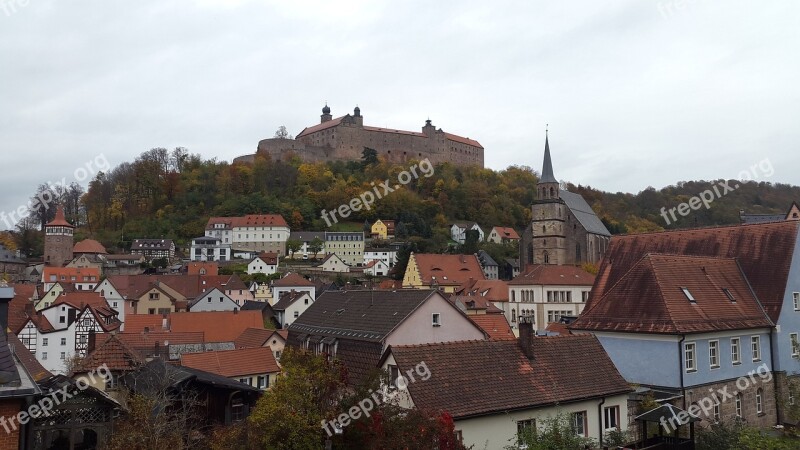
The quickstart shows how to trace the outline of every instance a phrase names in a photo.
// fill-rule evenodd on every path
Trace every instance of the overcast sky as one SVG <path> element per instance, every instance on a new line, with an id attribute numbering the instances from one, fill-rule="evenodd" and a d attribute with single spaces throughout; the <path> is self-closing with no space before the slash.
<path id="1" fill-rule="evenodd" d="M 25 202 L 39 183 L 66 179 L 67 183 L 100 165 L 131 161 L 148 148 L 184 146 L 206 158 L 226 160 L 255 151 L 257 143 L 284 124 L 293 135 L 317 122 L 326 100 L 335 118 L 360 105 L 365 124 L 418 131 L 428 117 L 445 131 L 477 139 L 485 148 L 485 165 L 496 170 L 517 164 L 541 169 L 545 124 L 549 123 L 556 178 L 611 191 L 637 192 L 651 185 L 658 188 L 684 180 L 738 177 L 743 170 L 768 181 L 800 184 L 800 4 L 795 1 L 700 0 L 570 1 L 388 1 L 106 0 L 100 1 L 0 0 L 0 151 L 3 157 L 0 211 L 9 213 Z M 767 158 L 774 169 L 772 176 L 750 168 Z"/>

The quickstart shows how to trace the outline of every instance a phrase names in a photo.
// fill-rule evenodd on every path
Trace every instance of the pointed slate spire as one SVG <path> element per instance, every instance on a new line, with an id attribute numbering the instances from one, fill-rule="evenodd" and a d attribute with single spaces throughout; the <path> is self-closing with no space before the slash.
<path id="1" fill-rule="evenodd" d="M 550 152 L 549 145 L 548 133 L 546 129 L 546 135 L 545 150 L 543 166 L 539 183 L 558 183 L 558 180 L 554 176 Z"/>

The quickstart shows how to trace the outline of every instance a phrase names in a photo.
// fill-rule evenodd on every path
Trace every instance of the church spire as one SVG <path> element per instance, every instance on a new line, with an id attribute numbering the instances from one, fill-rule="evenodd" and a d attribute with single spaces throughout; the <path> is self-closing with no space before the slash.
<path id="1" fill-rule="evenodd" d="M 558 182 L 554 175 L 553 170 L 549 146 L 548 130 L 546 128 L 546 134 L 545 149 L 543 166 L 539 183 L 558 183 Z"/>

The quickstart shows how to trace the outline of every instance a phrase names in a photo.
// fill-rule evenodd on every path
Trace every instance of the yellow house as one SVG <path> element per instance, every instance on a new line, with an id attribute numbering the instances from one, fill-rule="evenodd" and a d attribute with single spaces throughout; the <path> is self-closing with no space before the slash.
<path id="1" fill-rule="evenodd" d="M 371 233 L 372 237 L 384 240 L 394 237 L 394 221 L 387 220 L 385 221 L 378 219 L 371 227 Z"/>
<path id="2" fill-rule="evenodd" d="M 477 257 L 472 255 L 422 254 L 411 253 L 403 280 L 403 288 L 427 289 L 434 287 L 441 289 L 446 293 L 453 293 L 461 286 L 471 281 L 482 280 L 486 279 Z"/>

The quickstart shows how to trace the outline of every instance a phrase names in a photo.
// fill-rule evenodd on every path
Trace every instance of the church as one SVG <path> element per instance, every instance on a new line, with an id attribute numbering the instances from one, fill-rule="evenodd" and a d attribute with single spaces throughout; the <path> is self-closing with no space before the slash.
<path id="1" fill-rule="evenodd" d="M 549 144 L 549 138 L 546 134 L 544 157 L 542 171 L 536 187 L 537 198 L 532 205 L 532 220 L 523 233 L 520 243 L 520 261 L 523 266 L 535 264 L 571 265 L 581 265 L 585 263 L 599 264 L 608 244 L 611 235 L 605 226 L 582 196 L 563 189 L 554 174 Z"/>

